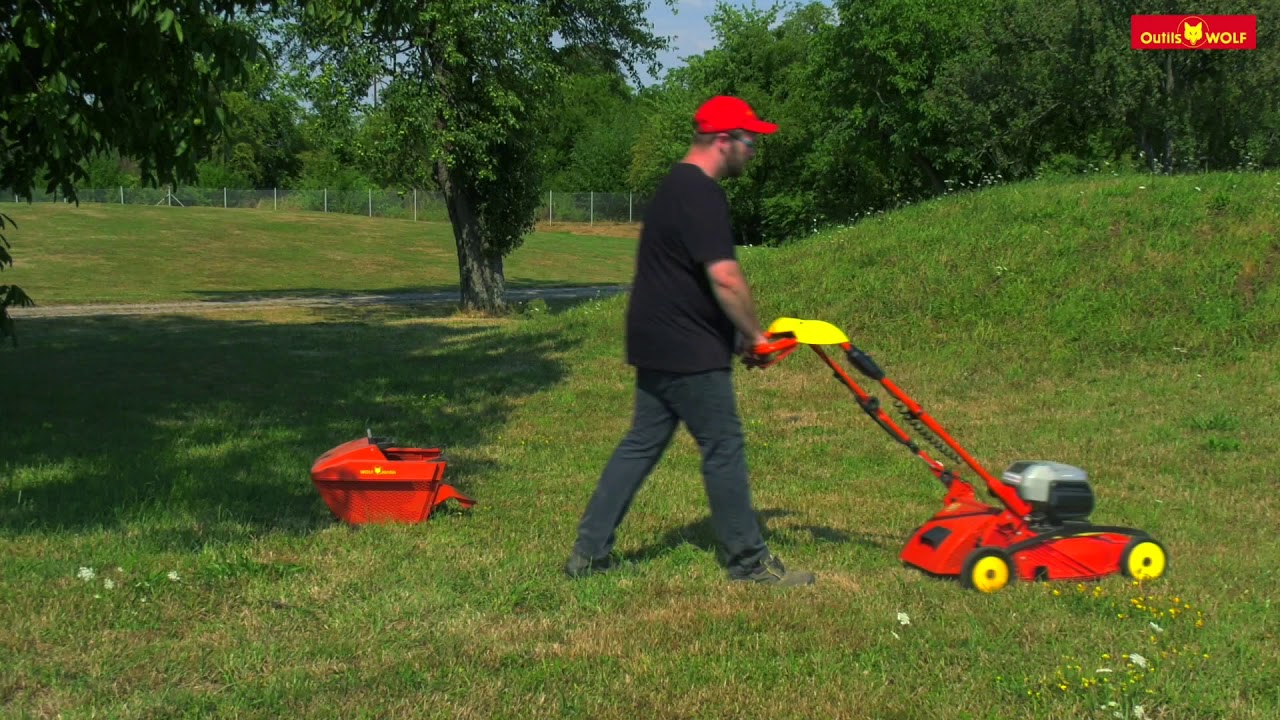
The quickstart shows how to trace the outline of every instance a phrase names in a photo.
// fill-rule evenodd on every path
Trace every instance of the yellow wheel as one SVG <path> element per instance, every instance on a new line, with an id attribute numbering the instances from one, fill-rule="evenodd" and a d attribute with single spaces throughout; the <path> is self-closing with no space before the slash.
<path id="1" fill-rule="evenodd" d="M 1134 538 L 1124 552 L 1121 559 L 1121 570 L 1126 576 L 1140 581 L 1153 580 L 1163 575 L 1167 564 L 1167 555 L 1162 545 L 1156 541 L 1149 538 Z"/>
<path id="2" fill-rule="evenodd" d="M 966 561 L 962 575 L 962 580 L 966 586 L 985 593 L 994 593 L 1005 587 L 1015 575 L 1013 565 L 1009 557 L 1000 550 L 989 548 L 975 551 Z"/>

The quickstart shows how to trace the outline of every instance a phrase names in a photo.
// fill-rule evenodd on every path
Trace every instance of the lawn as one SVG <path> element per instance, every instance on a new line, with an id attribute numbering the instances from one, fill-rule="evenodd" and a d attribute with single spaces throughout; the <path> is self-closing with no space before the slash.
<path id="1" fill-rule="evenodd" d="M 449 224 L 334 214 L 243 209 L 155 207 L 83 203 L 78 206 L 55 203 L 25 204 L 1 203 L 0 209 L 18 224 L 5 230 L 16 262 L 5 273 L 5 282 L 19 285 L 41 305 L 150 302 L 350 293 L 424 292 L 454 290 L 459 283 L 455 241 Z M 504 264 L 510 287 L 575 286 L 626 283 L 629 279 L 636 237 L 585 236 L 563 231 L 531 233 Z"/>
<path id="2" fill-rule="evenodd" d="M 772 548 L 789 564 L 818 571 L 818 585 L 786 591 L 729 585 L 716 561 L 694 443 L 682 433 L 633 506 L 618 538 L 623 570 L 573 583 L 559 575 L 581 510 L 629 416 L 631 391 L 619 334 L 625 298 L 557 303 L 503 319 L 459 318 L 440 308 L 293 308 L 163 316 L 22 319 L 22 346 L 3 350 L 5 429 L 0 444 L 0 700 L 6 717 L 120 717 L 1029 718 L 1272 718 L 1280 715 L 1276 470 L 1280 351 L 1280 175 L 1044 180 L 958 195 L 819 234 L 790 248 L 742 253 L 764 317 L 807 316 L 837 323 L 991 471 L 1021 459 L 1055 459 L 1088 469 L 1098 498 L 1095 522 L 1145 528 L 1169 549 L 1168 574 L 1142 586 L 1114 576 L 1096 582 L 1021 584 L 987 596 L 901 566 L 897 555 L 912 530 L 940 507 L 941 490 L 925 467 L 873 425 L 808 351 L 765 371 L 736 373 L 755 496 Z M 306 474 L 318 454 L 369 429 L 407 444 L 444 447 L 451 461 L 446 479 L 480 502 L 469 512 L 450 507 L 423 525 L 347 528 L 334 521 Z M 315 280 L 279 284 L 332 290 Z"/>

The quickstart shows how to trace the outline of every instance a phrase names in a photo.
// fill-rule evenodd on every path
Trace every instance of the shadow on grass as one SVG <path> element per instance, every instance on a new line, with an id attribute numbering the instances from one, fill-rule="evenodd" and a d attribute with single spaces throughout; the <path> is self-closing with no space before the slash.
<path id="1" fill-rule="evenodd" d="M 5 412 L 5 432 L 0 437 L 0 529 L 12 532 L 129 527 L 166 546 L 190 546 L 268 531 L 305 532 L 335 523 L 310 481 L 309 468 L 315 458 L 335 445 L 364 435 L 367 428 L 409 446 L 442 447 L 451 463 L 445 478 L 466 493 L 485 494 L 469 484 L 495 462 L 473 450 L 498 435 L 517 401 L 562 381 L 565 371 L 557 357 L 578 342 L 558 332 L 495 328 L 492 323 L 394 322 L 422 316 L 402 308 L 318 308 L 294 323 L 170 316 L 33 319 L 25 321 L 23 346 L 6 351 L 0 406 Z"/>
<path id="2" fill-rule="evenodd" d="M 804 542 L 808 544 L 821 543 L 856 543 L 864 547 L 879 549 L 885 547 L 884 542 L 897 542 L 896 538 L 867 534 L 851 534 L 842 530 L 824 526 L 812 525 L 789 526 L 775 532 L 770 526 L 772 521 L 798 514 L 791 510 L 773 508 L 758 511 L 757 514 L 765 541 L 775 550 L 777 546 L 784 546 Z M 660 539 L 644 547 L 626 554 L 623 559 L 634 562 L 653 560 L 682 545 L 689 544 L 701 549 L 719 554 L 720 548 L 710 521 L 710 517 L 706 516 L 699 520 L 667 531 Z"/>

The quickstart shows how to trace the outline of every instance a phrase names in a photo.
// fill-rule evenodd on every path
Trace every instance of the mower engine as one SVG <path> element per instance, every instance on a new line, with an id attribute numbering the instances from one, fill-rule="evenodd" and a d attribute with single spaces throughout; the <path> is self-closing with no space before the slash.
<path id="1" fill-rule="evenodd" d="M 1050 461 L 1019 461 L 1009 466 L 1002 478 L 1004 483 L 1015 488 L 1020 498 L 1030 504 L 1034 510 L 1031 520 L 1032 524 L 1059 526 L 1067 522 L 1082 522 L 1087 520 L 1094 507 L 1094 496 L 1085 471 L 1078 467 Z"/>

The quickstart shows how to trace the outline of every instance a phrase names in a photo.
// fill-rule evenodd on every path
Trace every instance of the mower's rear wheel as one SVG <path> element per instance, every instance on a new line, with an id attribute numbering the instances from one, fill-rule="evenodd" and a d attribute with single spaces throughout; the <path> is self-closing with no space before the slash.
<path id="1" fill-rule="evenodd" d="M 1005 587 L 1016 575 L 1012 560 L 1004 551 L 994 548 L 984 548 L 974 551 L 966 560 L 961 575 L 961 581 L 966 587 L 986 593 L 994 593 Z"/>
<path id="2" fill-rule="evenodd" d="M 1167 556 L 1164 548 L 1160 543 L 1148 537 L 1137 537 L 1130 541 L 1122 555 L 1120 563 L 1121 570 L 1125 576 L 1141 581 L 1152 580 L 1156 579 L 1163 575 L 1167 565 Z"/>

